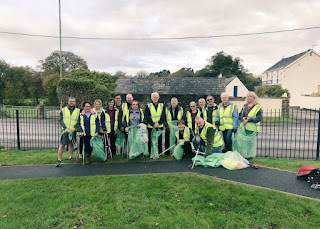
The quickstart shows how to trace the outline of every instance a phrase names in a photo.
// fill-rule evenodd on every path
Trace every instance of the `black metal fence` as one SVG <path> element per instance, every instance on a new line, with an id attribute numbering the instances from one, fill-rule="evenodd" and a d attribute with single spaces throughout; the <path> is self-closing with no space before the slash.
<path id="1" fill-rule="evenodd" d="M 290 108 L 288 112 L 284 114 L 279 110 L 263 110 L 263 116 L 264 116 L 259 133 L 257 137 L 257 157 L 283 158 L 302 159 L 319 159 L 320 129 L 320 115 L 319 110 L 294 109 Z M 8 109 L 0 108 L 0 147 L 4 148 L 29 150 L 38 149 L 57 149 L 60 140 L 61 128 L 58 122 L 59 114 L 60 110 L 56 108 L 48 109 Z"/>

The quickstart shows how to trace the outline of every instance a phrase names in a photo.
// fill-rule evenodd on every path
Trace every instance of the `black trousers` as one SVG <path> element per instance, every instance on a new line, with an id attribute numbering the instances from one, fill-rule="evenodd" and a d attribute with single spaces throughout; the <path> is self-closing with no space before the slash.
<path id="1" fill-rule="evenodd" d="M 194 155 L 192 152 L 191 142 L 189 141 L 185 141 L 182 147 L 184 149 L 184 153 L 183 158 L 192 158 Z"/>
<path id="2" fill-rule="evenodd" d="M 108 135 L 108 139 L 109 137 L 111 151 L 113 156 L 116 154 L 116 144 L 115 146 L 116 136 L 114 130 L 112 130 Z"/>
<path id="3" fill-rule="evenodd" d="M 90 157 L 92 152 L 92 147 L 90 145 L 91 136 L 85 135 L 87 136 L 83 136 L 84 146 L 85 157 Z"/>
<path id="4" fill-rule="evenodd" d="M 164 149 L 165 151 L 165 135 L 162 130 L 162 132 L 162 133 L 158 138 L 158 150 L 160 154 Z M 149 142 L 148 140 L 148 145 L 149 157 L 151 153 L 151 133 L 153 129 L 154 128 L 147 128 L 148 130 L 148 136 Z M 163 128 L 159 128 L 159 129 L 163 130 Z"/>

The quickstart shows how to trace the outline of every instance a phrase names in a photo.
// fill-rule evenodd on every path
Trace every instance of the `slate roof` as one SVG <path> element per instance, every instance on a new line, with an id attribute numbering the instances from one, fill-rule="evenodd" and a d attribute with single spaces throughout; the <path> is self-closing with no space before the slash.
<path id="1" fill-rule="evenodd" d="M 209 94 L 218 95 L 225 91 L 225 86 L 226 86 L 224 77 L 218 78 L 192 78 L 188 77 L 182 78 L 165 78 L 151 77 L 143 78 L 131 77 L 129 78 L 119 78 L 116 82 L 117 86 L 115 89 L 116 92 L 123 94 L 131 93 L 132 94 L 144 94 L 142 95 L 149 94 L 153 92 L 157 92 L 160 94 L 187 95 Z"/>
<path id="2" fill-rule="evenodd" d="M 236 76 L 234 76 L 230 78 L 226 78 L 225 83 L 226 81 L 226 85 L 228 85 L 230 83 L 232 83 L 230 82 L 236 78 Z"/>
<path id="3" fill-rule="evenodd" d="M 282 69 L 286 67 L 303 56 L 309 52 L 313 50 L 310 49 L 306 51 L 289 57 L 285 58 L 284 58 L 266 70 L 264 71 L 266 72 L 278 69 Z"/>

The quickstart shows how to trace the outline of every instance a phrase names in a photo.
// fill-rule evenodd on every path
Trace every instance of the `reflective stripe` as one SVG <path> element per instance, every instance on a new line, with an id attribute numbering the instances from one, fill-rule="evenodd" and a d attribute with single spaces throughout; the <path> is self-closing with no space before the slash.
<path id="1" fill-rule="evenodd" d="M 233 120 L 232 115 L 234 111 L 235 107 L 235 105 L 233 104 L 230 105 L 228 105 L 225 110 L 224 110 L 222 105 L 219 105 L 219 106 L 220 124 L 219 129 L 223 131 L 226 129 L 233 129 Z"/>
<path id="2" fill-rule="evenodd" d="M 172 120 L 172 116 L 170 111 L 167 107 L 166 109 L 166 119 L 169 124 L 170 124 Z M 181 106 L 179 110 L 178 109 L 177 120 L 181 120 L 183 115 L 183 109 Z"/>
<path id="3" fill-rule="evenodd" d="M 111 131 L 111 123 L 110 116 L 106 111 L 105 114 L 105 123 L 107 131 L 107 133 L 110 133 Z M 115 109 L 114 122 L 114 130 L 115 132 L 118 128 L 118 118 L 119 110 L 117 109 Z"/>
<path id="4" fill-rule="evenodd" d="M 130 111 L 128 111 L 125 116 L 126 118 L 126 122 L 129 127 L 129 125 Z M 142 109 L 140 109 L 140 115 L 141 121 L 142 123 L 144 119 L 144 115 Z"/>
<path id="5" fill-rule="evenodd" d="M 262 106 L 260 104 L 256 104 L 250 111 L 248 114 L 247 119 L 252 118 L 256 118 L 257 113 L 262 109 Z M 250 122 L 245 125 L 245 128 L 250 131 L 255 131 L 259 132 L 260 128 L 260 122 L 256 123 L 254 123 Z M 254 124 L 256 125 L 253 125 Z"/>
<path id="6" fill-rule="evenodd" d="M 102 108 L 101 108 L 99 113 L 94 107 L 93 110 L 97 116 L 98 117 L 100 126 L 99 133 L 103 133 L 101 119 L 101 115 L 103 111 L 104 113 L 104 109 Z"/>
<path id="7" fill-rule="evenodd" d="M 186 140 L 190 140 L 191 148 L 194 149 L 194 147 L 190 138 L 190 128 L 186 126 L 184 128 L 183 139 Z M 177 142 L 179 142 L 179 131 L 180 130 L 176 131 L 175 135 L 177 139 Z"/>
<path id="8" fill-rule="evenodd" d="M 125 103 L 124 103 L 121 105 L 122 113 L 125 114 L 126 114 L 129 109 L 128 110 L 128 106 L 127 102 Z M 124 120 L 124 115 L 122 117 L 122 123 Z"/>
<path id="9" fill-rule="evenodd" d="M 187 125 L 192 131 L 192 120 L 190 111 L 187 111 L 187 115 L 186 113 L 187 119 Z M 200 110 L 199 112 L 198 110 L 196 118 L 197 117 L 201 117 Z"/>
<path id="10" fill-rule="evenodd" d="M 223 140 L 221 135 L 217 129 L 212 124 L 205 122 L 205 124 L 200 134 L 199 129 L 200 128 L 196 127 L 196 134 L 200 135 L 201 139 L 205 142 L 205 145 L 207 145 L 207 131 L 209 127 L 211 127 L 215 130 L 215 134 L 213 143 L 213 147 L 218 147 L 223 145 Z"/>
<path id="11" fill-rule="evenodd" d="M 152 104 L 154 103 L 150 103 L 147 105 L 150 111 L 151 118 L 154 123 L 158 123 L 160 121 L 161 115 L 163 111 L 163 103 L 159 103 L 158 105 L 158 109 L 156 110 L 154 105 Z M 163 124 L 160 124 L 158 128 L 164 127 L 163 126 Z M 148 126 L 149 128 L 153 128 L 149 123 Z"/>
<path id="12" fill-rule="evenodd" d="M 93 136 L 95 135 L 96 127 L 95 121 L 97 116 L 95 115 L 97 114 L 91 114 L 90 119 L 90 135 Z M 81 115 L 80 118 L 80 125 L 83 131 L 84 136 L 86 136 L 85 128 L 84 123 L 84 115 Z"/>

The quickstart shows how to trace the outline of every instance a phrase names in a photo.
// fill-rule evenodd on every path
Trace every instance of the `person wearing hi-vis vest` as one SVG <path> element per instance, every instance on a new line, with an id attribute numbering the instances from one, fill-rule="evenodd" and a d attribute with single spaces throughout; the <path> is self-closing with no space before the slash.
<path id="1" fill-rule="evenodd" d="M 113 98 L 109 98 L 107 102 L 107 106 L 104 108 L 105 112 L 105 120 L 106 128 L 108 136 L 110 142 L 110 146 L 113 157 L 116 153 L 116 148 L 115 144 L 118 127 L 118 117 L 119 113 L 118 109 L 114 107 L 114 103 L 115 105 Z"/>
<path id="2" fill-rule="evenodd" d="M 126 97 L 126 102 L 122 103 L 121 108 L 121 115 L 120 113 L 120 109 L 119 112 L 119 124 L 120 124 L 119 126 L 122 131 L 124 131 L 124 126 L 122 124 L 124 120 L 124 117 L 131 108 L 133 100 L 133 98 L 132 94 L 127 94 Z"/>
<path id="3" fill-rule="evenodd" d="M 195 132 L 195 136 L 192 141 L 193 145 L 195 149 L 200 151 L 206 153 L 206 157 L 207 156 L 213 153 L 221 153 L 221 147 L 223 144 L 223 140 L 221 135 L 214 125 L 204 121 L 202 117 L 196 117 L 195 121 L 197 126 Z M 200 137 L 200 141 L 198 144 L 197 138 Z"/>
<path id="4" fill-rule="evenodd" d="M 201 111 L 198 109 L 197 108 L 196 104 L 193 100 L 189 105 L 191 109 L 186 112 L 185 123 L 187 123 L 187 126 L 191 129 L 193 134 L 194 134 L 196 126 L 195 122 L 195 118 L 198 117 L 202 117 L 201 115 Z"/>
<path id="5" fill-rule="evenodd" d="M 78 126 L 78 130 L 80 133 L 84 141 L 85 165 L 86 164 L 90 164 L 90 159 L 92 151 L 92 148 L 90 144 L 91 137 L 96 136 L 98 136 L 100 127 L 100 124 L 99 119 L 96 113 L 91 109 L 91 104 L 88 102 L 84 102 L 84 107 L 78 119 L 77 126 Z"/>
<path id="6" fill-rule="evenodd" d="M 245 103 L 241 111 L 240 110 L 239 118 L 245 126 L 245 129 L 248 133 L 249 134 L 255 131 L 259 132 L 260 128 L 260 123 L 262 119 L 262 107 L 258 102 L 258 96 L 253 92 L 249 91 L 247 94 Z"/>
<path id="7" fill-rule="evenodd" d="M 77 121 L 80 114 L 80 110 L 79 109 L 75 107 L 76 103 L 76 99 L 73 97 L 69 97 L 67 102 L 67 106 L 62 108 L 60 112 L 60 115 L 59 122 L 62 129 L 62 133 L 59 147 L 58 152 L 58 160 L 56 166 L 56 167 L 60 167 L 61 165 L 61 160 L 64 149 L 65 146 L 68 145 L 69 156 L 69 160 L 72 161 L 76 161 L 74 160 L 76 159 L 72 158 L 73 152 L 73 143 L 76 139 Z M 70 141 L 69 135 L 71 131 L 72 133 L 72 138 Z"/>
<path id="8" fill-rule="evenodd" d="M 149 142 L 148 141 L 148 146 L 149 156 L 151 152 L 151 133 L 153 129 L 154 128 L 158 128 L 162 130 L 163 130 L 164 124 L 166 120 L 165 113 L 164 104 L 159 102 L 160 95 L 156 92 L 152 92 L 151 97 L 152 103 L 147 104 L 146 109 L 145 107 L 144 123 L 147 125 Z M 158 148 L 159 152 L 163 152 L 161 151 L 165 149 L 165 134 L 161 134 L 158 138 Z"/>
<path id="9" fill-rule="evenodd" d="M 99 99 L 98 99 L 94 101 L 94 106 L 93 110 L 99 119 L 100 128 L 99 131 L 99 135 L 103 135 L 108 133 L 107 132 L 105 124 L 105 113 L 103 108 L 102 107 L 102 101 Z"/>
<path id="10" fill-rule="evenodd" d="M 166 108 L 166 120 L 165 127 L 166 125 L 165 142 L 165 148 L 167 149 L 171 146 L 170 143 L 170 124 L 173 124 L 172 120 L 173 121 L 177 122 L 177 120 L 179 120 L 183 118 L 183 112 L 184 114 L 183 108 L 178 105 L 178 99 L 175 97 L 171 98 L 171 99 L 169 107 Z M 170 153 L 170 152 L 169 150 L 164 154 L 169 155 Z M 174 131 L 173 133 L 171 133 L 173 138 Z"/>
<path id="11" fill-rule="evenodd" d="M 231 151 L 232 149 L 232 133 L 237 131 L 238 125 L 238 113 L 236 105 L 230 102 L 229 103 L 229 98 L 228 94 L 224 92 L 220 95 L 222 101 L 219 105 L 217 116 L 215 123 L 223 133 L 223 137 L 225 145 L 223 152 Z"/>
<path id="12" fill-rule="evenodd" d="M 212 97 L 214 96 L 208 95 L 206 99 L 207 101 L 207 107 L 205 109 L 203 117 L 205 121 L 211 124 L 215 124 L 215 122 L 217 115 L 218 111 L 218 107 L 217 104 L 214 103 L 214 98 Z"/>
<path id="13" fill-rule="evenodd" d="M 178 144 L 183 141 L 184 141 L 183 145 L 182 146 L 184 152 L 183 157 L 184 158 L 188 158 L 193 157 L 193 155 L 192 150 L 194 149 L 191 140 L 193 139 L 193 135 L 191 130 L 189 127 L 185 126 L 185 124 L 184 120 L 179 120 L 178 119 L 177 124 L 179 130 L 175 132 L 176 140 L 176 144 Z"/>
<path id="14" fill-rule="evenodd" d="M 206 106 L 206 102 L 204 98 L 200 98 L 198 101 L 199 108 L 198 108 L 201 112 L 201 118 L 202 116 L 205 121 L 206 119 L 206 111 L 205 113 Z"/>

